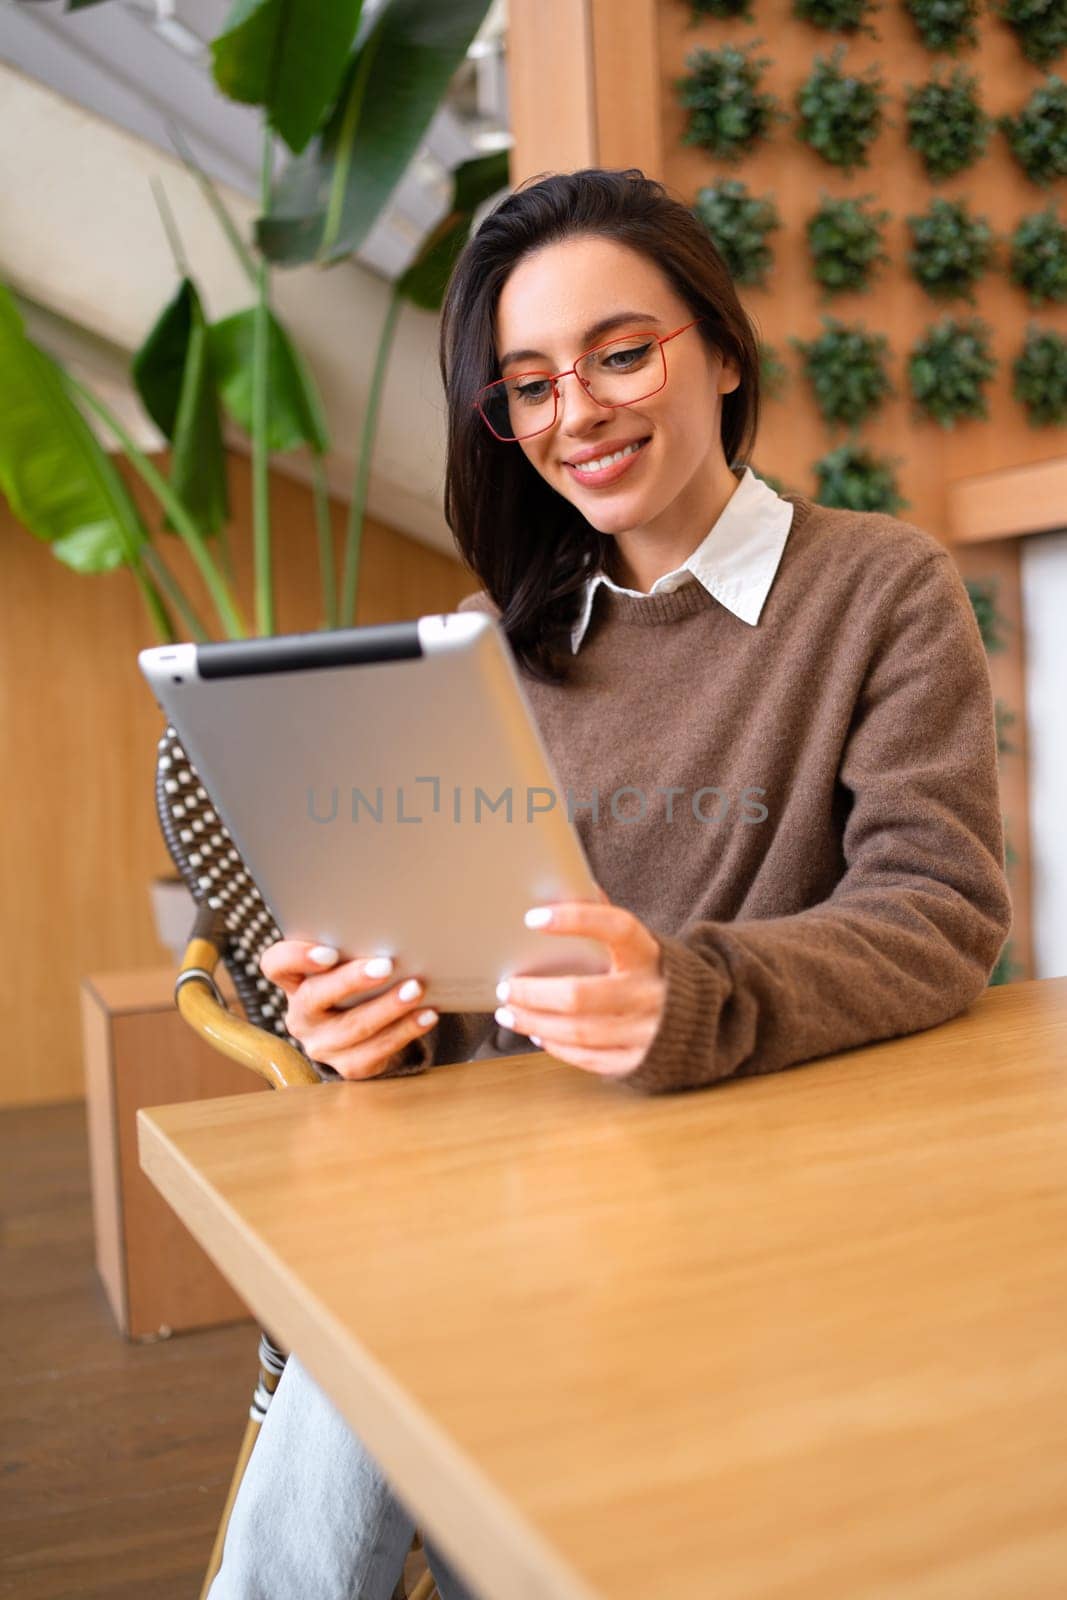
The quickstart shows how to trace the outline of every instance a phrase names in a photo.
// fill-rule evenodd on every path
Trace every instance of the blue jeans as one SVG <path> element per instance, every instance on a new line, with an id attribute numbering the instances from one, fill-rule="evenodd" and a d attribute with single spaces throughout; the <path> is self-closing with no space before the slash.
<path id="1" fill-rule="evenodd" d="M 222 1565 L 209 1593 L 209 1600 L 390 1600 L 401 1576 L 416 1522 L 393 1492 L 374 1459 L 294 1357 L 290 1356 L 271 1402 L 237 1494 L 226 1537 Z M 442 1600 L 479 1600 L 458 1579 L 438 1552 L 424 1539 L 424 1552 Z"/>

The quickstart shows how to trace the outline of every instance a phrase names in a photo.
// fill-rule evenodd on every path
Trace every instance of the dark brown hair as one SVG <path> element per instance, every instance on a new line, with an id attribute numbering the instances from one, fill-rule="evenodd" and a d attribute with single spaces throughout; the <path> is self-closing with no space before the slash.
<path id="1" fill-rule="evenodd" d="M 699 332 L 715 353 L 738 364 L 742 381 L 722 399 L 721 441 L 728 464 L 743 466 L 754 443 L 759 413 L 759 352 L 756 337 L 724 261 L 703 223 L 688 206 L 638 169 L 591 169 L 530 179 L 494 207 L 465 246 L 453 268 L 442 306 L 439 358 L 449 412 L 444 510 L 461 556 L 500 610 L 502 627 L 520 667 L 543 682 L 562 682 L 571 655 L 569 633 L 577 617 L 582 584 L 603 566 L 615 541 L 597 530 L 533 468 L 518 445 L 495 440 L 472 404 L 480 388 L 500 377 L 494 337 L 497 306 L 504 283 L 520 260 L 543 246 L 577 236 L 599 235 L 618 241 L 652 260 L 701 322 Z"/>

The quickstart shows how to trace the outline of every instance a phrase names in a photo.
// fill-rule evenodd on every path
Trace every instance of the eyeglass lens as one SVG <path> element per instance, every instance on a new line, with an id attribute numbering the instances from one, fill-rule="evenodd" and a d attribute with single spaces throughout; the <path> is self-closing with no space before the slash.
<path id="1" fill-rule="evenodd" d="M 630 335 L 587 353 L 576 364 L 577 376 L 593 399 L 606 407 L 635 403 L 662 388 L 666 374 L 662 347 L 657 339 Z M 507 439 L 519 440 L 545 430 L 555 422 L 556 404 L 555 385 L 549 375 L 529 373 L 497 382 L 488 388 L 481 398 L 482 413 L 495 434 Z"/>

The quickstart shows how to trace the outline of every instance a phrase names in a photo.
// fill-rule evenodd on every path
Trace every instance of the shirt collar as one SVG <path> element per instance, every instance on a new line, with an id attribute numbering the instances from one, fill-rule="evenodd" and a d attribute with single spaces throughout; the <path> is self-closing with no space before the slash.
<path id="1" fill-rule="evenodd" d="M 695 577 L 709 592 L 739 618 L 755 627 L 781 559 L 794 515 L 794 508 L 746 465 L 737 488 L 704 540 L 682 565 L 657 579 L 648 594 L 669 592 Z M 572 632 L 572 652 L 577 653 L 588 627 L 597 588 L 602 584 L 624 595 L 641 595 L 640 591 L 622 588 L 602 571 L 586 582 L 579 619 Z"/>

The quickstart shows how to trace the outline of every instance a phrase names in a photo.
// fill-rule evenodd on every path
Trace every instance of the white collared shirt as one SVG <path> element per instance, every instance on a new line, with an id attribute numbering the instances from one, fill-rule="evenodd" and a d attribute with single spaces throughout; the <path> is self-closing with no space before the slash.
<path id="1" fill-rule="evenodd" d="M 681 566 L 658 578 L 647 595 L 667 593 L 696 578 L 710 593 L 737 616 L 755 627 L 780 562 L 793 519 L 794 505 L 782 498 L 746 465 L 735 492 L 703 541 Z M 572 634 L 572 650 L 576 655 L 589 624 L 596 590 L 601 583 L 621 594 L 645 597 L 645 592 L 623 588 L 602 572 L 587 581 L 581 614 Z"/>

